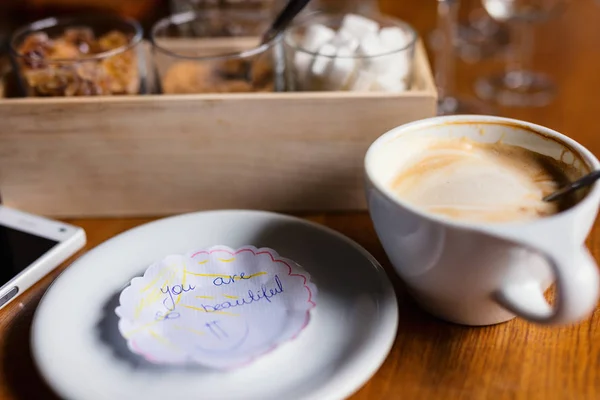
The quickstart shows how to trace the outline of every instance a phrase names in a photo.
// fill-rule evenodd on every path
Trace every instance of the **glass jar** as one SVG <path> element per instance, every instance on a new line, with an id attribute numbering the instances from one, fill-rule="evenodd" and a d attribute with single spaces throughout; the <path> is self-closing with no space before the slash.
<path id="1" fill-rule="evenodd" d="M 110 16 L 88 16 L 68 18 L 49 18 L 35 22 L 16 31 L 10 41 L 11 58 L 19 79 L 23 94 L 27 96 L 66 96 L 133 95 L 145 92 L 145 61 L 141 44 L 143 33 L 140 24 L 135 20 Z"/>
<path id="2" fill-rule="evenodd" d="M 372 31 L 359 36 L 356 32 L 351 33 L 344 26 L 348 14 L 327 14 L 318 12 L 310 14 L 293 24 L 284 34 L 283 43 L 285 58 L 285 66 L 286 88 L 295 91 L 344 91 L 367 92 L 374 91 L 396 93 L 407 91 L 411 89 L 415 46 L 417 38 L 416 31 L 408 24 L 397 19 L 380 15 L 374 15 L 367 17 Z M 385 39 L 385 47 L 379 43 Z"/>
<path id="3" fill-rule="evenodd" d="M 282 70 L 277 53 L 279 37 L 265 44 L 260 45 L 260 35 L 266 28 L 265 21 L 251 14 L 237 10 L 211 9 L 200 13 L 192 11 L 173 15 L 158 22 L 152 29 L 151 37 L 155 67 L 158 76 L 161 92 L 167 94 L 269 92 L 281 90 L 283 85 Z"/>

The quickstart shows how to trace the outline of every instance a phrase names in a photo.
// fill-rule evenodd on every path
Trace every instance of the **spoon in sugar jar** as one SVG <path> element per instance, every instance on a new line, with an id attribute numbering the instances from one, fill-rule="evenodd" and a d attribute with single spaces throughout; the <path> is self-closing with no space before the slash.
<path id="1" fill-rule="evenodd" d="M 285 6 L 261 37 L 257 49 L 265 45 L 278 37 L 290 24 L 294 19 L 306 6 L 311 0 L 288 0 Z M 252 69 L 250 65 L 245 66 L 245 76 L 248 81 L 252 81 Z"/>
<path id="2" fill-rule="evenodd" d="M 546 202 L 551 202 L 556 201 L 560 199 L 564 196 L 572 193 L 577 190 L 591 185 L 597 181 L 600 177 L 600 170 L 594 171 L 571 183 L 565 186 L 549 195 L 544 197 L 542 200 Z"/>
<path id="3" fill-rule="evenodd" d="M 273 22 L 269 28 L 263 35 L 261 39 L 261 45 L 269 42 L 275 38 L 288 27 L 288 26 L 293 20 L 305 7 L 311 0 L 289 0 L 287 4 Z"/>

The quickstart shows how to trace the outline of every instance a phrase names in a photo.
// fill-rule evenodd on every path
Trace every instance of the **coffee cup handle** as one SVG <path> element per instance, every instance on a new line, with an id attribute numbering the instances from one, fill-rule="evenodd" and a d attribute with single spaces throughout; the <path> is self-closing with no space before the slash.
<path id="1" fill-rule="evenodd" d="M 538 282 L 505 282 L 501 288 L 495 292 L 495 300 L 506 309 L 520 317 L 536 323 L 551 325 L 575 323 L 587 317 L 595 308 L 597 304 L 600 286 L 600 279 L 597 264 L 587 249 L 583 248 L 574 252 L 566 252 L 562 249 L 536 249 L 547 261 L 556 279 L 557 293 L 555 304 L 551 306 L 544 297 L 543 291 Z"/>

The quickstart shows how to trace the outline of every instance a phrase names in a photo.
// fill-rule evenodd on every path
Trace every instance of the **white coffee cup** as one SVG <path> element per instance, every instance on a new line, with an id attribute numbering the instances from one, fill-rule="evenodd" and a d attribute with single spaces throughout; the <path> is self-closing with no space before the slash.
<path id="1" fill-rule="evenodd" d="M 570 324 L 586 318 L 597 305 L 600 284 L 597 265 L 584 243 L 597 215 L 600 202 L 600 185 L 595 184 L 584 198 L 573 207 L 554 215 L 533 220 L 504 223 L 475 223 L 451 219 L 429 213 L 406 203 L 390 189 L 390 183 L 399 170 L 402 157 L 420 149 L 410 147 L 411 137 L 467 138 L 478 142 L 493 143 L 501 139 L 503 143 L 519 146 L 570 163 L 583 172 L 600 169 L 600 162 L 593 154 L 577 142 L 553 130 L 526 122 L 491 116 L 453 116 L 426 119 L 398 127 L 384 134 L 371 145 L 365 157 L 366 191 L 370 214 L 379 238 L 389 258 L 415 298 L 424 308 L 440 318 L 465 325 L 486 325 L 504 322 L 517 316 L 541 324 Z M 554 280 L 557 284 L 557 297 L 553 305 L 548 304 L 543 294 Z"/>

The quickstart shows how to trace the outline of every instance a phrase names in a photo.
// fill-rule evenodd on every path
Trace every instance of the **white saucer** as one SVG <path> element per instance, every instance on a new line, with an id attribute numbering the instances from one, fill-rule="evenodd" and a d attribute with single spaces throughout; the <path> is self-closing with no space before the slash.
<path id="1" fill-rule="evenodd" d="M 44 297 L 35 315 L 32 334 L 33 355 L 44 377 L 61 396 L 70 399 L 95 400 L 211 399 L 243 400 L 342 399 L 359 389 L 378 369 L 391 349 L 397 331 L 398 315 L 395 294 L 386 274 L 374 258 L 354 242 L 327 228 L 299 219 L 272 213 L 249 211 L 217 211 L 195 213 L 164 219 L 138 227 L 115 237 L 92 250 L 78 260 L 59 277 Z M 218 244 L 239 247 L 247 244 L 275 249 L 281 255 L 299 263 L 311 274 L 319 290 L 318 302 L 309 325 L 297 338 L 251 364 L 235 371 L 223 373 L 200 368 L 170 369 L 150 364 L 127 350 L 124 339 L 120 336 L 114 311 L 120 292 L 134 276 L 141 275 L 149 264 L 168 255 Z"/>

